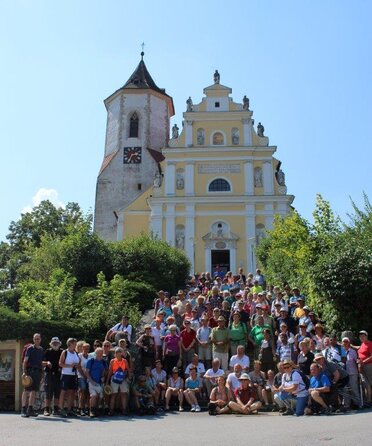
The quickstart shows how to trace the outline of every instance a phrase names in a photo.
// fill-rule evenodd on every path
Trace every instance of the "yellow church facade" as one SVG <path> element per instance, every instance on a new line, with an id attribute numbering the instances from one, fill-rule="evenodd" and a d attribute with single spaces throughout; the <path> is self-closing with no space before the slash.
<path id="1" fill-rule="evenodd" d="M 187 102 L 187 109 L 183 114 L 182 131 L 174 124 L 168 144 L 159 151 L 162 155 L 152 184 L 127 206 L 117 210 L 117 240 L 150 232 L 174 246 L 185 251 L 191 263 L 191 272 L 214 271 L 217 265 L 223 270 L 236 272 L 240 267 L 249 272 L 256 269 L 255 247 L 267 229 L 272 229 L 275 214 L 285 216 L 291 212 L 292 195 L 288 195 L 280 162 L 274 156 L 277 146 L 271 146 L 261 123 L 255 128 L 248 100 L 245 96 L 242 103 L 234 102 L 231 96 L 232 90 L 220 83 L 220 74 L 216 71 L 213 84 L 203 90 L 204 96 L 200 103 L 194 104 L 190 97 Z"/>

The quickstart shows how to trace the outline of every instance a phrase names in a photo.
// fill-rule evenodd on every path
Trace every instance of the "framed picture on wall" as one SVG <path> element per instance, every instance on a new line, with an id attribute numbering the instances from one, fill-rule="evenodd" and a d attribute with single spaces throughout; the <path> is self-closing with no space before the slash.
<path id="1" fill-rule="evenodd" d="M 3 350 L 5 351 L 0 351 L 0 381 L 14 381 L 15 358 L 15 352 L 10 350 Z"/>

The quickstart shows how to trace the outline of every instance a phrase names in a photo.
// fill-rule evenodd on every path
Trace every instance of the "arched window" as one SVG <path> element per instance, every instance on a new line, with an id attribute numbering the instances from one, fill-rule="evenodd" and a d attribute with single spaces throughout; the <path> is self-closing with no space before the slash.
<path id="1" fill-rule="evenodd" d="M 129 133 L 129 137 L 138 138 L 139 126 L 139 120 L 138 116 L 136 112 L 134 112 L 131 117 L 130 120 L 130 126 Z"/>
<path id="2" fill-rule="evenodd" d="M 227 180 L 220 178 L 213 180 L 209 185 L 208 191 L 211 192 L 227 192 L 231 191 L 231 188 L 229 183 Z"/>
<path id="3" fill-rule="evenodd" d="M 213 135 L 213 145 L 224 145 L 224 135 L 220 132 L 215 132 Z"/>

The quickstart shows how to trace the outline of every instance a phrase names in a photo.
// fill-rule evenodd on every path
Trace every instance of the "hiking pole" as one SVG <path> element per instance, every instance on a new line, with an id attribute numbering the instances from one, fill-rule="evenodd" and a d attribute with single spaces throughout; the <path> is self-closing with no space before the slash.
<path id="1" fill-rule="evenodd" d="M 361 402 L 361 407 L 365 406 L 364 405 L 364 400 L 363 396 L 364 392 L 364 377 L 360 372 L 359 375 L 359 386 Z"/>

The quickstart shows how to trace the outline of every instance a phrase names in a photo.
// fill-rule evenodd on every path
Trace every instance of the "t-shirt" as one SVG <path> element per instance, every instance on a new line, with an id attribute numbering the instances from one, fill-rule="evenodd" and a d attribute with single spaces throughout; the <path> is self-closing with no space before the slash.
<path id="1" fill-rule="evenodd" d="M 27 359 L 27 367 L 31 368 L 35 368 L 42 369 L 42 363 L 44 355 L 44 351 L 42 347 L 37 347 L 33 345 L 30 345 L 27 350 L 25 354 L 25 359 Z"/>
<path id="2" fill-rule="evenodd" d="M 125 326 L 121 323 L 118 323 L 111 328 L 112 331 L 118 331 L 123 332 L 127 334 L 127 338 L 129 342 L 131 342 L 132 330 L 132 325 L 128 324 L 129 325 Z"/>
<path id="3" fill-rule="evenodd" d="M 62 349 L 55 350 L 52 348 L 48 348 L 50 349 L 45 350 L 44 357 L 44 361 L 48 361 L 52 364 L 51 368 L 47 367 L 46 370 L 49 372 L 58 373 L 59 371 L 59 360 L 61 355 Z"/>
<path id="4" fill-rule="evenodd" d="M 202 387 L 201 380 L 199 377 L 195 377 L 197 378 L 194 380 L 190 377 L 189 376 L 186 380 L 185 385 L 186 389 L 197 389 L 201 387 Z"/>
<path id="5" fill-rule="evenodd" d="M 235 397 L 239 398 L 243 404 L 247 404 L 252 397 L 255 400 L 259 399 L 258 398 L 256 390 L 252 387 L 248 385 L 248 388 L 244 389 L 241 387 L 238 388 L 234 391 Z"/>
<path id="6" fill-rule="evenodd" d="M 372 355 L 372 341 L 367 341 L 362 343 L 358 351 L 358 353 L 359 359 L 363 361 Z M 372 360 L 370 360 L 369 359 L 368 364 L 372 363 Z"/>
<path id="7" fill-rule="evenodd" d="M 291 394 L 298 397 L 304 397 L 308 396 L 308 392 L 306 388 L 306 386 L 300 374 L 300 373 L 295 370 L 294 370 L 290 373 L 285 373 L 283 374 L 282 383 L 284 389 L 290 387 L 294 384 L 298 385 L 296 392 L 292 393 Z"/>
<path id="8" fill-rule="evenodd" d="M 90 376 L 95 383 L 100 384 L 105 371 L 107 368 L 107 363 L 102 359 L 103 360 L 98 360 L 94 358 L 90 358 L 87 363 L 86 365 L 86 369 L 89 370 Z"/>
<path id="9" fill-rule="evenodd" d="M 237 326 L 233 322 L 230 326 L 230 337 L 232 341 L 245 341 L 245 338 L 247 333 L 247 329 L 246 325 L 240 322 Z"/>
<path id="10" fill-rule="evenodd" d="M 218 327 L 214 327 L 216 328 L 213 328 L 210 337 L 210 339 L 215 341 L 218 342 L 225 341 L 223 345 L 221 345 L 213 344 L 212 348 L 214 352 L 219 353 L 227 353 L 229 350 L 229 345 L 230 333 L 228 328 L 224 328 L 222 329 Z"/>
<path id="11" fill-rule="evenodd" d="M 332 382 L 333 379 L 333 376 L 335 371 L 338 370 L 340 374 L 340 379 L 346 378 L 348 375 L 348 374 L 344 368 L 335 363 L 330 361 L 326 361 L 325 363 L 324 372 L 329 378 Z"/>
<path id="12" fill-rule="evenodd" d="M 196 334 L 195 330 L 192 329 L 188 332 L 186 329 L 182 331 L 180 336 L 184 347 L 187 348 L 188 348 L 195 339 L 196 338 Z"/>
<path id="13" fill-rule="evenodd" d="M 227 378 L 227 382 L 232 390 L 234 391 L 240 387 L 240 381 L 238 377 L 236 376 L 235 372 L 233 372 L 229 374 Z"/>
<path id="14" fill-rule="evenodd" d="M 201 362 L 199 362 L 197 366 L 197 375 L 198 377 L 202 377 L 204 375 L 205 371 L 205 367 L 203 363 Z M 188 364 L 185 370 L 185 374 L 190 375 L 190 367 L 195 365 L 191 363 L 189 364 Z"/>
<path id="15" fill-rule="evenodd" d="M 161 328 L 152 327 L 151 330 L 151 335 L 153 336 L 155 344 L 158 347 L 162 346 L 162 342 L 161 337 L 163 337 L 165 335 L 165 331 L 164 329 L 160 327 Z"/>
<path id="16" fill-rule="evenodd" d="M 85 372 L 87 363 L 90 358 L 89 353 L 87 357 L 84 357 L 83 353 L 79 353 L 80 363 L 80 365 L 83 371 Z M 83 376 L 78 370 L 78 376 L 79 378 L 83 378 Z"/>
<path id="17" fill-rule="evenodd" d="M 321 372 L 318 376 L 311 376 L 310 381 L 310 388 L 316 389 L 317 388 L 327 387 L 331 387 L 331 383 L 329 379 L 326 374 Z"/>
<path id="18" fill-rule="evenodd" d="M 204 378 L 208 378 L 209 380 L 212 384 L 216 384 L 216 378 L 218 378 L 220 376 L 224 376 L 224 371 L 221 369 L 216 370 L 218 371 L 214 371 L 213 368 L 211 368 L 207 370 L 204 376 Z"/>
<path id="19" fill-rule="evenodd" d="M 271 333 L 272 332 L 271 327 L 268 325 L 264 324 L 261 326 L 255 325 L 252 329 L 250 333 L 250 337 L 254 340 L 254 343 L 258 346 L 260 346 L 264 338 L 264 333 L 262 332 L 266 329 L 269 329 Z"/>
<path id="20" fill-rule="evenodd" d="M 229 365 L 229 366 L 233 368 L 236 364 L 240 364 L 243 369 L 249 369 L 250 361 L 249 357 L 247 355 L 243 355 L 240 359 L 238 356 L 239 355 L 233 355 L 230 360 Z"/>
<path id="21" fill-rule="evenodd" d="M 178 335 L 173 336 L 171 335 L 167 335 L 164 339 L 164 344 L 165 342 L 166 349 L 165 353 L 167 354 L 171 353 L 175 354 L 179 354 L 180 350 L 179 351 L 179 346 L 180 336 Z"/>
<path id="22" fill-rule="evenodd" d="M 167 375 L 165 370 L 161 369 L 162 370 L 158 373 L 155 367 L 151 372 L 152 375 L 155 380 L 156 384 L 161 383 L 159 382 L 165 383 L 166 381 Z"/>
<path id="23" fill-rule="evenodd" d="M 197 331 L 197 339 L 202 342 L 205 342 L 209 340 L 209 338 L 211 331 L 211 329 L 208 325 L 207 327 L 201 326 Z"/>

